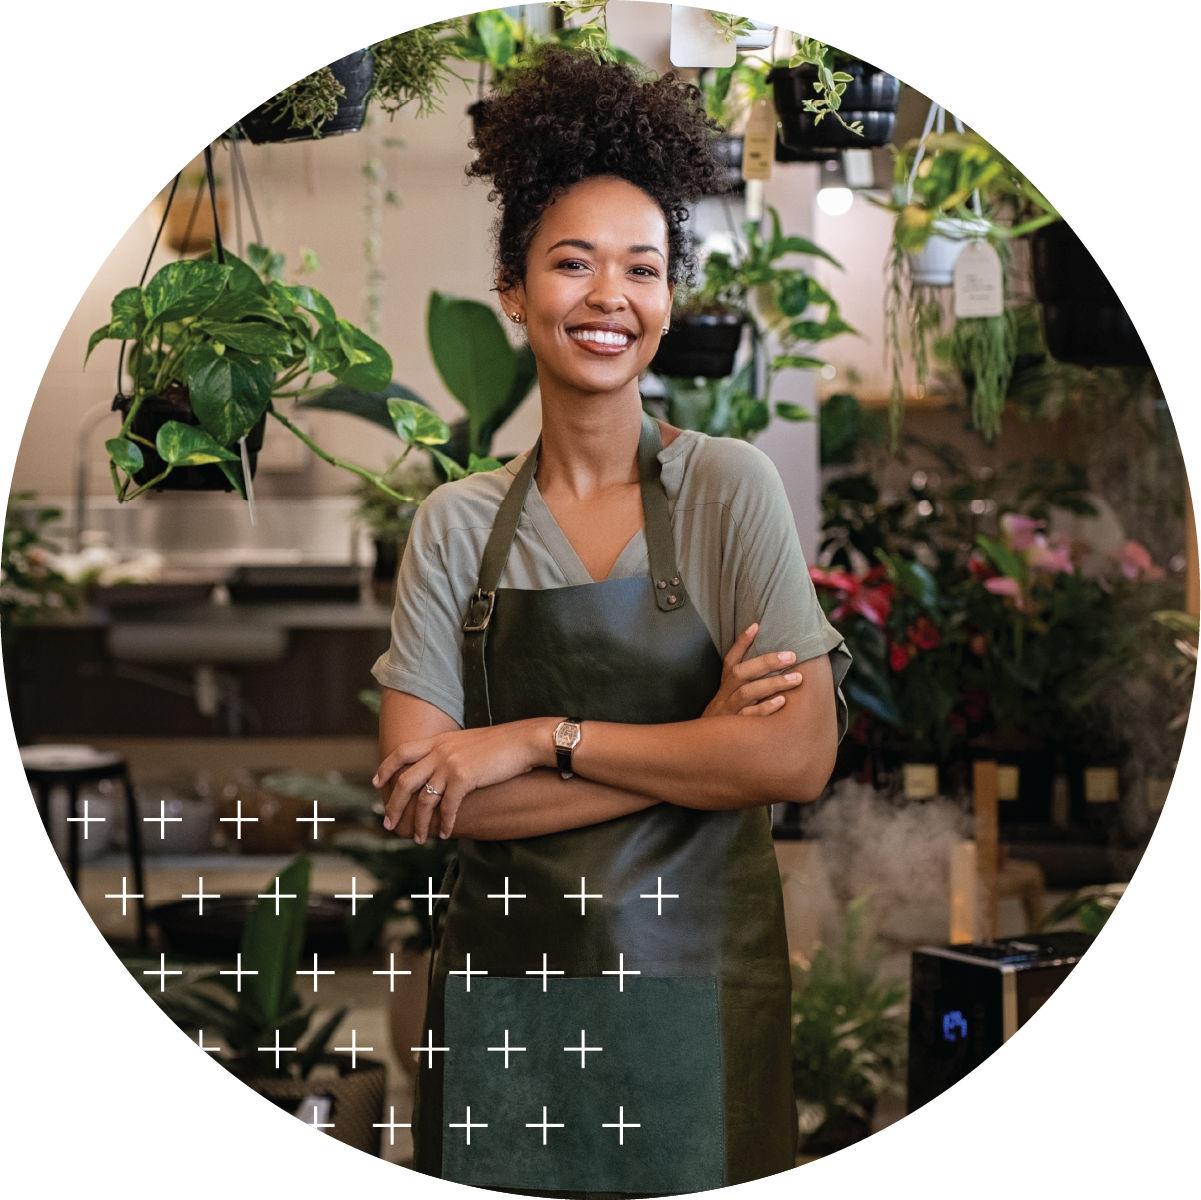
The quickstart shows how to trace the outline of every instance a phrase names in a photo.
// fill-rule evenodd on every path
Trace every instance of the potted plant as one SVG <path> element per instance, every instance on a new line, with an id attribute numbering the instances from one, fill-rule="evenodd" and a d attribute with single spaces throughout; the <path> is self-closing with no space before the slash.
<path id="1" fill-rule="evenodd" d="M 374 549 L 372 586 L 378 601 L 391 604 L 393 597 L 393 589 L 399 564 L 418 505 L 440 482 L 427 460 L 410 465 L 404 465 L 387 473 L 386 480 L 392 490 L 412 498 L 402 502 L 365 480 L 356 485 L 355 492 L 358 502 L 353 515 L 370 533 Z"/>
<path id="2" fill-rule="evenodd" d="M 951 336 L 953 355 L 963 371 L 973 376 L 972 419 L 985 438 L 996 435 L 1017 349 L 1016 319 L 1006 302 L 1006 261 L 1009 242 L 1060 219 L 1054 209 L 1016 168 L 973 132 L 932 130 L 908 143 L 895 157 L 892 199 L 887 205 L 895 215 L 885 296 L 886 327 L 892 372 L 889 408 L 894 444 L 899 431 L 904 402 L 901 367 L 904 356 L 901 330 L 906 329 L 919 386 L 925 384 L 929 372 L 928 343 L 947 320 L 940 288 L 953 280 L 920 256 L 933 247 L 951 251 L 945 258 L 951 272 L 962 247 L 972 241 L 985 242 L 995 250 L 1001 263 L 1002 285 L 996 310 L 988 315 L 956 316 Z"/>
<path id="3" fill-rule="evenodd" d="M 867 941 L 868 896 L 853 899 L 846 909 L 841 942 L 833 948 L 819 945 L 811 960 L 793 967 L 792 1030 L 792 1069 L 803 1155 L 829 1154 L 868 1136 L 878 1098 L 888 1093 L 900 1093 L 898 1075 L 903 1063 L 907 1037 L 904 987 L 879 979 L 879 957 Z"/>
<path id="4" fill-rule="evenodd" d="M 117 395 L 113 405 L 124 416 L 118 433 L 106 442 L 116 498 L 127 502 L 151 488 L 167 486 L 223 487 L 247 496 L 246 477 L 268 416 L 285 426 L 323 460 L 348 470 L 403 500 L 385 484 L 383 474 L 333 457 L 323 450 L 276 405 L 283 400 L 298 402 L 323 388 L 313 380 L 323 373 L 355 390 L 374 391 L 389 383 L 392 363 L 386 350 L 362 331 L 337 315 L 329 301 L 311 285 L 281 283 L 282 256 L 252 245 L 246 263 L 226 251 L 219 262 L 217 248 L 209 258 L 171 263 L 159 270 L 144 287 L 124 288 L 112 301 L 112 320 L 91 334 L 87 358 L 102 340 L 118 340 L 128 345 L 131 393 Z M 421 414 L 400 399 L 380 403 L 406 447 L 435 435 Z"/>
<path id="5" fill-rule="evenodd" d="M 303 1006 L 295 984 L 304 938 L 312 860 L 300 854 L 278 875 L 280 902 L 264 895 L 251 911 L 242 934 L 239 965 L 244 975 L 201 968 L 188 969 L 175 983 L 155 985 L 140 960 L 127 960 L 127 965 L 166 1014 L 189 1034 L 203 1033 L 206 1046 L 218 1045 L 217 1061 L 248 1086 L 309 1122 L 313 1114 L 296 1110 L 307 1097 L 332 1099 L 333 1138 L 375 1155 L 378 1151 L 379 1131 L 372 1124 L 382 1120 L 386 1070 L 382 1062 L 335 1054 L 329 1046 L 348 1009 L 343 1006 L 315 1026 L 316 1008 Z M 289 1048 L 277 1054 L 266 1048 L 277 1045 Z"/>
<path id="6" fill-rule="evenodd" d="M 666 381 L 668 404 L 689 427 L 724 436 L 750 437 L 764 428 L 773 414 L 794 420 L 808 419 L 805 411 L 785 402 L 770 406 L 775 375 L 783 369 L 820 367 L 821 359 L 798 352 L 809 345 L 854 330 L 842 319 L 835 299 L 802 266 L 781 266 L 780 259 L 795 254 L 818 256 L 838 266 L 835 259 L 806 238 L 783 235 L 778 212 L 769 207 L 770 231 L 765 237 L 754 220 L 743 223 L 742 242 L 734 254 L 714 251 L 705 261 L 700 287 L 683 293 L 649 370 Z M 762 346 L 770 336 L 776 348 L 765 360 L 761 387 L 756 386 L 753 363 L 736 372 L 734 366 L 744 326 L 749 327 L 754 345 Z M 712 382 L 696 387 L 698 377 Z"/>
<path id="7" fill-rule="evenodd" d="M 415 102 L 420 116 L 437 110 L 451 72 L 446 63 L 456 57 L 456 43 L 448 33 L 459 28 L 457 21 L 440 21 L 402 33 L 340 58 L 293 83 L 246 114 L 238 123 L 238 130 L 254 144 L 305 140 L 360 130 L 372 102 L 391 117 L 408 104 Z"/>
<path id="8" fill-rule="evenodd" d="M 804 151 L 883 146 L 892 140 L 901 86 L 896 77 L 841 51 L 812 39 L 796 36 L 794 53 L 787 63 L 775 64 L 769 75 L 779 126 L 779 138 L 787 148 Z"/>

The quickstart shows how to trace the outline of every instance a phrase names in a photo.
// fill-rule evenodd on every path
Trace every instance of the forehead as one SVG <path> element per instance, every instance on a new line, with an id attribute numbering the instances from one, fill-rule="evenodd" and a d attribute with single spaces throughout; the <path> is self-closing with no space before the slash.
<path id="1" fill-rule="evenodd" d="M 658 246 L 666 252 L 668 239 L 666 218 L 658 204 L 650 195 L 635 185 L 616 177 L 590 177 L 573 185 L 556 198 L 543 212 L 534 242 L 549 245 L 564 237 L 573 237 L 597 243 L 610 242 L 621 245 L 648 244 Z"/>

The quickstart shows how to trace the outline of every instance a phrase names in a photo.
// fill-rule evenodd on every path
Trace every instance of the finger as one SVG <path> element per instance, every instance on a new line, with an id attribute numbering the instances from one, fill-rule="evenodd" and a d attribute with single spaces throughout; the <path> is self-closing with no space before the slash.
<path id="1" fill-rule="evenodd" d="M 460 806 L 465 794 L 461 788 L 448 785 L 447 791 L 439 810 L 439 834 L 442 839 L 447 839 L 451 836 Z"/>
<path id="2" fill-rule="evenodd" d="M 373 786 L 378 788 L 383 786 L 399 772 L 406 767 L 419 761 L 429 750 L 429 742 L 408 743 L 395 747 L 381 762 L 372 780 Z"/>
<path id="3" fill-rule="evenodd" d="M 723 660 L 726 667 L 731 668 L 742 661 L 757 635 L 760 625 L 756 622 L 752 624 L 735 639 Z"/>
<path id="4" fill-rule="evenodd" d="M 785 701 L 782 695 L 777 694 L 756 704 L 749 705 L 739 710 L 738 716 L 764 716 L 772 714 L 782 708 Z"/>
<path id="5" fill-rule="evenodd" d="M 771 676 L 761 679 L 754 680 L 743 685 L 733 693 L 732 702 L 739 709 L 758 703 L 779 693 L 789 691 L 800 685 L 803 676 L 798 672 L 792 672 L 782 676 Z"/>
<path id="6" fill-rule="evenodd" d="M 427 838 L 434 823 L 436 810 L 440 807 L 443 790 L 436 785 L 430 782 L 415 794 L 416 804 L 414 826 L 414 841 L 422 845 Z"/>

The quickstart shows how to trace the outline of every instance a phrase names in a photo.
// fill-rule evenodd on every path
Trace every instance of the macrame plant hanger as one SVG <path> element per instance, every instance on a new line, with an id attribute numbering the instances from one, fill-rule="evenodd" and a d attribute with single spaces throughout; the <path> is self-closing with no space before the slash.
<path id="1" fill-rule="evenodd" d="M 945 109 L 936 102 L 931 102 L 925 120 L 912 167 L 908 177 L 906 195 L 906 203 L 912 203 L 913 187 L 921 163 L 925 155 L 927 139 L 932 132 L 944 134 L 947 114 Z M 982 207 L 978 189 L 973 191 L 971 201 L 972 211 L 977 218 L 982 218 Z M 950 117 L 956 131 L 962 134 L 966 131 L 960 118 L 952 113 Z"/>
<path id="2" fill-rule="evenodd" d="M 244 195 L 256 241 L 262 244 L 262 236 L 239 143 L 237 126 L 229 134 L 233 186 L 235 234 L 238 256 L 244 255 L 241 214 L 241 200 Z M 216 196 L 216 183 L 213 165 L 212 144 L 204 148 L 204 176 L 197 188 L 182 243 L 187 246 L 204 194 L 207 189 L 213 224 L 216 261 L 223 265 L 226 260 Z M 139 288 L 144 285 L 178 191 L 183 173 L 182 169 L 174 178 L 167 196 L 162 215 L 139 279 Z M 250 522 L 255 523 L 253 483 L 245 434 L 238 440 Z M 123 403 L 133 400 L 122 392 L 123 369 L 126 344 L 124 339 L 120 346 L 117 369 L 117 390 L 112 407 L 113 411 L 121 411 Z"/>

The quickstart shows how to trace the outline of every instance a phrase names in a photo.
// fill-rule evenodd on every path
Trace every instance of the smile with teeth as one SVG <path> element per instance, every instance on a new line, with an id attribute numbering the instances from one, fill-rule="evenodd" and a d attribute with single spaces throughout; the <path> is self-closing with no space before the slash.
<path id="1" fill-rule="evenodd" d="M 610 347 L 623 348 L 631 343 L 633 339 L 630 334 L 616 331 L 584 328 L 569 330 L 569 336 L 575 341 Z"/>

